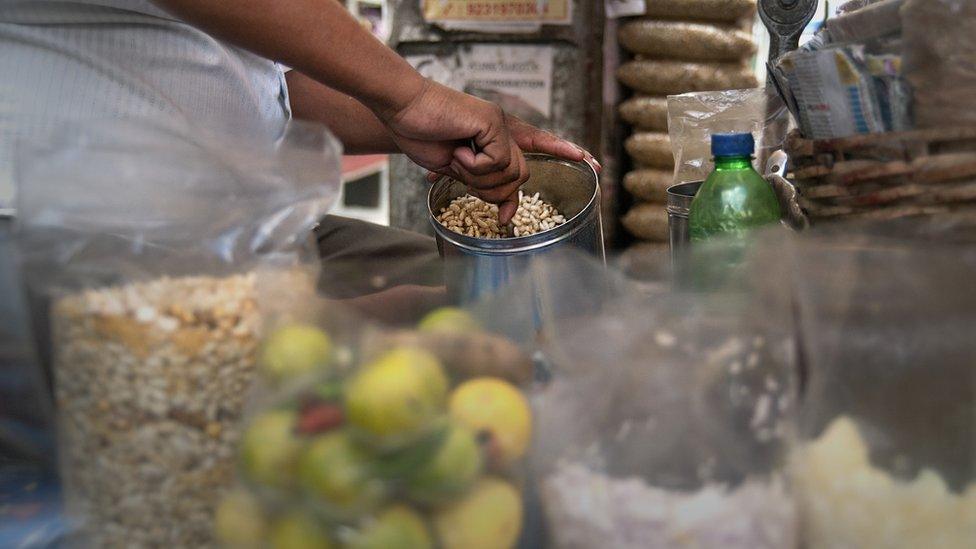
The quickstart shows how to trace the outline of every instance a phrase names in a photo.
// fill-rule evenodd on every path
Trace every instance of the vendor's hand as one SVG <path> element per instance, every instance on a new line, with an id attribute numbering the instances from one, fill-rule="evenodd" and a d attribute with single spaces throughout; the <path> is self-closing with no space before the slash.
<path id="1" fill-rule="evenodd" d="M 601 166 L 591 154 L 580 147 L 553 134 L 535 127 L 514 116 L 506 114 L 506 123 L 512 137 L 523 153 L 540 153 L 547 154 L 564 159 L 574 161 L 584 161 L 591 165 L 598 173 L 602 170 Z"/>
<path id="2" fill-rule="evenodd" d="M 589 163 L 598 173 L 603 170 L 598 161 L 588 152 L 578 146 L 551 133 L 535 127 L 512 115 L 505 114 L 506 125 L 512 138 L 523 153 L 541 153 L 572 161 L 583 161 Z M 434 170 L 427 174 L 428 181 L 432 182 L 442 175 Z"/>
<path id="3" fill-rule="evenodd" d="M 394 140 L 401 151 L 419 165 L 431 171 L 457 179 L 468 185 L 474 194 L 487 201 L 500 204 L 499 215 L 501 222 L 508 223 L 517 208 L 517 190 L 529 176 L 522 153 L 511 133 L 504 112 L 496 105 L 427 80 L 421 92 L 407 105 L 395 113 L 381 113 L 380 117 L 392 132 Z"/>

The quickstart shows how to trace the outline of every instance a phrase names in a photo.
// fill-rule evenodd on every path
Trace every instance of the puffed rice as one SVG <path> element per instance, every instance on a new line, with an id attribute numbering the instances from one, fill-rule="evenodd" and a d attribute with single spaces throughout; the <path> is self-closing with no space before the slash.
<path id="1" fill-rule="evenodd" d="M 199 276 L 168 278 L 79 292 L 56 300 L 52 309 L 55 387 L 59 407 L 65 494 L 69 513 L 79 520 L 80 536 L 90 547 L 213 547 L 213 513 L 224 488 L 233 481 L 234 455 L 245 398 L 255 373 L 260 324 L 253 273 L 220 278 Z"/>
<path id="2" fill-rule="evenodd" d="M 564 223 L 566 219 L 553 206 L 541 199 L 539 192 L 529 195 L 519 191 L 519 206 L 511 222 L 506 225 L 498 225 L 498 207 L 469 194 L 456 198 L 446 207 L 442 208 L 437 218 L 438 222 L 455 233 L 478 238 L 492 239 L 521 237 L 552 229 Z"/>

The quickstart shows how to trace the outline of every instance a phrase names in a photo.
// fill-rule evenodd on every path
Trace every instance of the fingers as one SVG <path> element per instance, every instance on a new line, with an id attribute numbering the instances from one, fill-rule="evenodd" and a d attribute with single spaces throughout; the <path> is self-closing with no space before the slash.
<path id="1" fill-rule="evenodd" d="M 454 152 L 455 159 L 470 173 L 476 175 L 485 175 L 507 169 L 513 164 L 512 149 L 513 140 L 506 125 L 504 112 L 497 106 L 491 105 L 482 130 L 473 138 L 470 147 L 467 143 L 456 148 Z"/>
<path id="2" fill-rule="evenodd" d="M 520 177 L 511 185 L 511 192 L 499 206 L 499 223 L 504 225 L 509 223 L 514 216 L 519 206 L 518 192 L 520 188 L 530 176 L 525 159 L 521 153 L 513 143 L 513 147 L 516 147 L 516 151 L 519 164 Z"/>
<path id="3" fill-rule="evenodd" d="M 583 161 L 588 163 L 599 173 L 602 169 L 600 163 L 586 150 L 549 132 L 537 128 L 514 116 L 506 115 L 509 128 L 513 138 L 521 149 L 525 152 L 542 153 L 573 161 Z"/>
<path id="4" fill-rule="evenodd" d="M 592 166 L 593 168 L 598 174 L 602 172 L 602 165 L 587 151 L 583 149 L 579 149 L 584 153 L 583 161 Z"/>
<path id="5" fill-rule="evenodd" d="M 458 179 L 479 192 L 480 197 L 495 203 L 500 203 L 517 190 L 519 186 L 527 180 L 529 174 L 523 154 L 513 140 L 509 140 L 508 145 L 509 149 L 506 155 L 512 161 L 502 169 L 483 175 L 473 173 L 456 158 L 451 162 L 450 169 L 459 176 Z"/>
<path id="6" fill-rule="evenodd" d="M 511 196 L 499 205 L 498 215 L 499 217 L 499 225 L 507 225 L 514 217 L 518 207 L 518 198 L 517 193 L 515 195 Z"/>

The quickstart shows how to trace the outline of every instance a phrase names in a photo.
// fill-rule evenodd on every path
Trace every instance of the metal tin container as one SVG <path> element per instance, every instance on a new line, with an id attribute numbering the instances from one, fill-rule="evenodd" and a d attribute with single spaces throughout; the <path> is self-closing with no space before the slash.
<path id="1" fill-rule="evenodd" d="M 467 193 L 467 186 L 444 176 L 433 184 L 428 195 L 428 210 L 440 254 L 445 261 L 445 276 L 449 295 L 460 304 L 471 303 L 506 286 L 522 273 L 528 272 L 535 258 L 561 250 L 579 249 L 590 253 L 605 261 L 600 209 L 600 192 L 597 172 L 588 163 L 568 161 L 541 154 L 526 154 L 525 158 L 531 175 L 522 188 L 525 193 L 540 193 L 541 198 L 555 207 L 567 219 L 565 223 L 553 229 L 525 237 L 498 239 L 482 239 L 454 233 L 435 220 L 436 215 L 454 199 Z"/>
<path id="2" fill-rule="evenodd" d="M 697 181 L 670 186 L 667 190 L 667 206 L 669 226 L 669 237 L 672 261 L 673 265 L 677 264 L 677 259 L 690 244 L 690 235 L 688 223 L 689 211 L 692 202 L 703 182 Z"/>

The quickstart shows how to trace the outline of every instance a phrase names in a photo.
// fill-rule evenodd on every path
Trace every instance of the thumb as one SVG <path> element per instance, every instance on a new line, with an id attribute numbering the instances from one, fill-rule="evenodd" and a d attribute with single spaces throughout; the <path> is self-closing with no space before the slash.
<path id="1" fill-rule="evenodd" d="M 511 222 L 518 208 L 518 199 L 517 192 L 504 200 L 499 206 L 498 212 L 499 222 L 500 225 L 505 225 Z"/>

